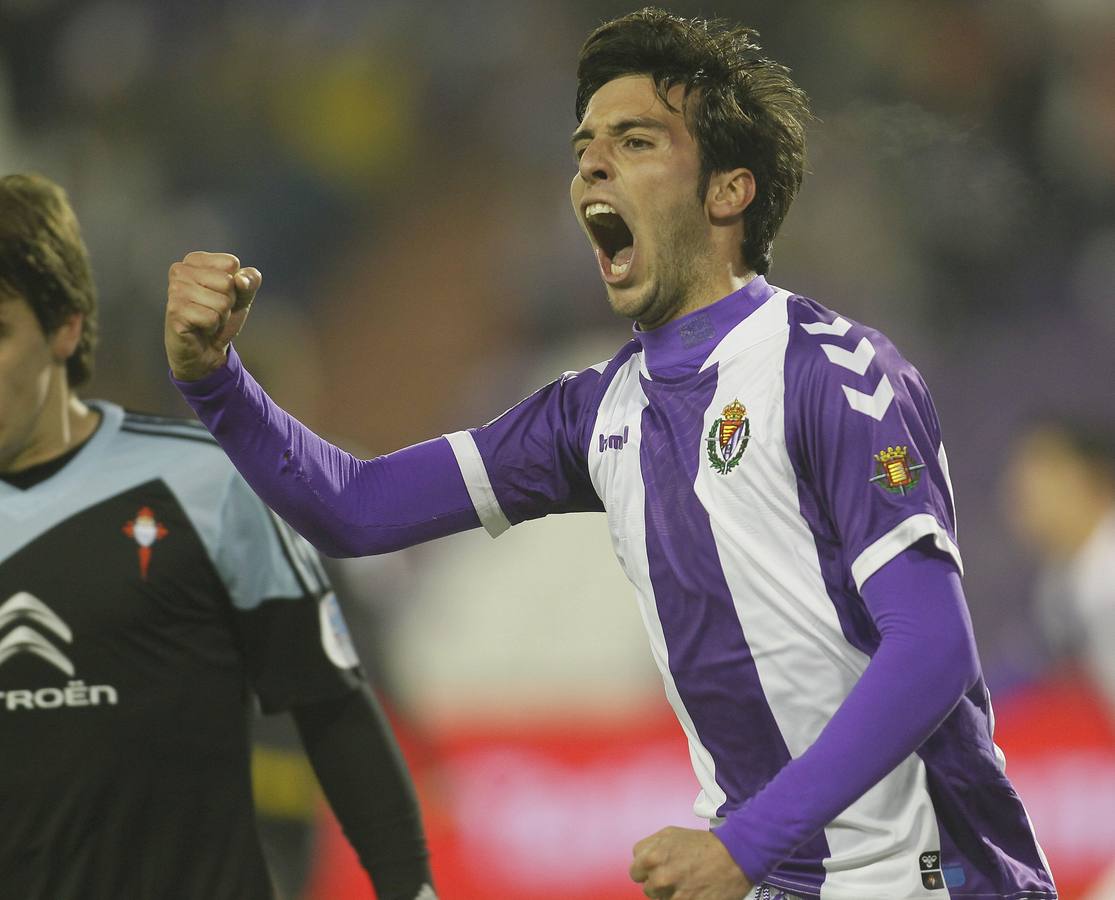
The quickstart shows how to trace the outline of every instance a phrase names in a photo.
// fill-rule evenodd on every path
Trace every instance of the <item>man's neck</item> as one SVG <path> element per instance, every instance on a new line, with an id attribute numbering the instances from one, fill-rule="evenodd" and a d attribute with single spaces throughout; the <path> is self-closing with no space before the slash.
<path id="1" fill-rule="evenodd" d="M 5 465 L 0 466 L 0 470 L 7 474 L 19 472 L 51 461 L 68 453 L 86 441 L 97 428 L 102 415 L 65 389 L 56 401 L 47 403 L 39 422 L 27 444 Z"/>
<path id="2" fill-rule="evenodd" d="M 741 289 L 757 277 L 757 273 L 745 269 L 737 273 L 730 266 L 724 277 L 711 280 L 708 284 L 692 289 L 674 308 L 671 313 L 660 321 L 649 323 L 637 320 L 638 330 L 649 331 L 715 303 Z"/>

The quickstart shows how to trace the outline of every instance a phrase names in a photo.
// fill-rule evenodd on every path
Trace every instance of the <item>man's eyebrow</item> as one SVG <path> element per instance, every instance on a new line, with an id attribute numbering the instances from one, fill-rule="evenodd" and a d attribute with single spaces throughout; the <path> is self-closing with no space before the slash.
<path id="1" fill-rule="evenodd" d="M 632 129 L 641 128 L 651 129 L 663 132 L 669 132 L 668 127 L 657 119 L 649 117 L 636 117 L 621 120 L 609 126 L 605 130 L 614 137 Z M 582 128 L 573 134 L 570 140 L 571 144 L 587 139 L 591 140 L 596 134 L 592 129 Z"/>

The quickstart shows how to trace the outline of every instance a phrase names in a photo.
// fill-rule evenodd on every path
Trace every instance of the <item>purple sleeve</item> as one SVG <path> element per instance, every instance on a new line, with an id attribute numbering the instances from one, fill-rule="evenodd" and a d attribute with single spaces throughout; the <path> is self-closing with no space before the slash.
<path id="1" fill-rule="evenodd" d="M 442 437 L 370 460 L 362 460 L 325 441 L 277 406 L 243 367 L 234 349 L 229 347 L 228 365 L 193 383 L 171 379 L 254 491 L 276 512 L 324 554 L 341 557 L 383 553 L 478 526 L 479 520 L 448 442 Z"/>
<path id="2" fill-rule="evenodd" d="M 485 426 L 448 436 L 481 520 L 492 535 L 523 521 L 555 513 L 603 510 L 603 505 L 594 488 L 588 470 L 587 451 L 601 393 L 613 373 L 633 348 L 628 346 L 603 371 L 593 368 L 565 375 L 526 398 Z"/>
<path id="3" fill-rule="evenodd" d="M 922 377 L 883 334 L 837 316 L 809 301 L 796 297 L 791 308 L 791 333 L 786 362 L 786 442 L 798 475 L 800 505 L 819 541 L 821 554 L 842 559 L 858 588 L 896 553 L 928 536 L 941 551 L 953 557 L 962 572 L 951 489 L 938 418 Z"/>
<path id="4" fill-rule="evenodd" d="M 979 677 L 979 664 L 967 608 L 955 564 L 925 541 L 897 555 L 870 577 L 863 587 L 864 600 L 880 632 L 881 642 L 861 678 L 808 751 L 790 762 L 744 806 L 730 815 L 716 833 L 751 881 L 760 881 L 797 847 L 830 822 L 927 740 Z"/>

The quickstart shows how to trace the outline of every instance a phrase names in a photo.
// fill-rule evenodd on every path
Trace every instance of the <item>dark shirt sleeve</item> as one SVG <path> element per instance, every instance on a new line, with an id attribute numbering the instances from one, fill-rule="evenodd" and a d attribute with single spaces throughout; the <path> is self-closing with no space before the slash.
<path id="1" fill-rule="evenodd" d="M 744 806 L 730 815 L 716 833 L 751 881 L 760 881 L 797 847 L 830 822 L 922 744 L 934 732 L 979 677 L 979 665 L 968 611 L 955 562 L 935 547 L 931 538 L 926 538 L 894 557 L 868 578 L 861 591 L 882 639 L 863 675 L 809 750 L 790 762 Z"/>
<path id="2" fill-rule="evenodd" d="M 336 598 L 315 550 L 261 502 L 238 474 L 232 472 L 220 511 L 221 539 L 215 562 L 232 600 L 234 624 L 242 647 L 249 679 L 265 712 L 291 710 L 313 768 L 344 830 L 384 900 L 414 900 L 424 885 L 432 885 L 424 836 L 413 785 L 386 718 L 360 674 L 358 658 Z"/>
<path id="3" fill-rule="evenodd" d="M 265 712 L 284 710 L 298 704 L 340 696 L 353 690 L 361 681 L 358 661 L 341 609 L 316 551 L 262 503 L 238 474 L 231 470 L 219 512 L 220 540 L 214 562 L 231 600 L 232 623 L 241 648 L 248 679 Z"/>
<path id="4" fill-rule="evenodd" d="M 414 785 L 384 713 L 366 685 L 342 698 L 295 706 L 292 711 L 309 758 L 325 794 L 345 834 L 371 878 L 379 900 L 415 900 L 427 885 L 432 892 L 433 881 L 429 865 L 429 856 Z M 428 893 L 420 895 L 426 900 L 434 895 Z"/>

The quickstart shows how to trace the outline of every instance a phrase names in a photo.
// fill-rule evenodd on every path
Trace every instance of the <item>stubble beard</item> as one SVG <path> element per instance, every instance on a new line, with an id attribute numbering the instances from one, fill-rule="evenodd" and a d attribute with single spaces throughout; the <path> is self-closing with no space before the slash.
<path id="1" fill-rule="evenodd" d="M 695 221 L 691 209 L 681 210 L 659 229 L 655 245 L 661 248 L 648 273 L 648 282 L 641 295 L 625 303 L 609 298 L 615 313 L 637 321 L 641 330 L 652 330 L 687 312 L 693 298 L 701 294 L 707 277 L 705 273 L 711 249 L 706 238 L 703 219 Z"/>

